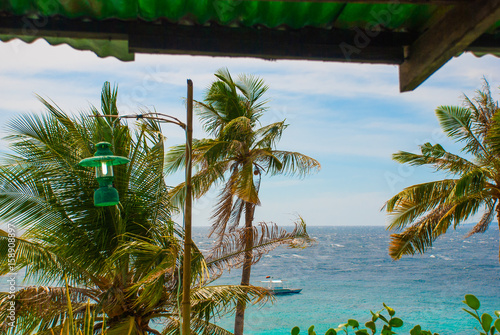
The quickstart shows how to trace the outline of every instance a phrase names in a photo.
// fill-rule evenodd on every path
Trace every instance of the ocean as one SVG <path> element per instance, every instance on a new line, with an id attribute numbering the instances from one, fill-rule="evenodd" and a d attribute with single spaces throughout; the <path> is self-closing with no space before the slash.
<path id="1" fill-rule="evenodd" d="M 477 334 L 474 328 L 480 326 L 474 319 L 461 309 L 466 306 L 462 303 L 465 294 L 475 294 L 481 301 L 480 312 L 492 315 L 496 309 L 500 310 L 500 266 L 498 258 L 499 234 L 496 224 L 492 222 L 492 227 L 485 233 L 475 235 L 467 239 L 462 238 L 472 226 L 463 227 L 455 231 L 451 230 L 437 241 L 432 249 L 423 255 L 408 256 L 398 261 L 392 261 L 388 254 L 389 233 L 382 227 L 339 227 L 308 227 L 309 235 L 317 240 L 317 244 L 305 249 L 277 248 L 262 258 L 252 269 L 251 283 L 256 285 L 267 276 L 286 281 L 291 288 L 302 288 L 301 293 L 287 296 L 277 296 L 273 303 L 250 306 L 246 311 L 245 335 L 287 335 L 294 326 L 299 326 L 302 334 L 307 334 L 308 327 L 314 324 L 317 335 L 322 335 L 330 328 L 334 328 L 352 318 L 364 323 L 371 319 L 370 311 L 380 311 L 385 303 L 396 311 L 396 317 L 403 319 L 404 325 L 395 332 L 399 334 L 409 334 L 409 330 L 418 323 L 425 329 L 444 335 L 464 335 Z M 193 227 L 193 239 L 200 249 L 209 251 L 212 242 L 207 238 L 208 227 Z M 212 284 L 237 284 L 240 279 L 241 270 L 233 269 Z M 215 321 L 218 325 L 232 331 L 234 319 L 232 315 Z M 7 289 L 3 280 L 0 284 L 0 291 Z"/>
<path id="2" fill-rule="evenodd" d="M 293 326 L 299 326 L 302 334 L 306 334 L 309 326 L 314 325 L 318 335 L 323 334 L 330 328 L 334 328 L 352 318 L 364 323 L 371 319 L 370 311 L 380 311 L 385 303 L 396 311 L 396 316 L 404 320 L 404 326 L 395 331 L 399 334 L 409 334 L 409 330 L 419 323 L 423 329 L 445 335 L 460 335 L 477 334 L 475 327 L 480 328 L 479 323 L 462 310 L 465 294 L 475 294 L 481 302 L 480 314 L 486 312 L 493 316 L 495 310 L 500 310 L 500 266 L 498 258 L 499 236 L 498 229 L 494 222 L 488 232 L 463 239 L 470 226 L 466 226 L 449 232 L 436 241 L 434 247 L 423 255 L 408 256 L 394 262 L 388 255 L 389 232 L 383 227 L 308 227 L 308 233 L 318 241 L 314 246 L 301 250 L 280 247 L 262 258 L 252 269 L 251 283 L 256 285 L 267 276 L 288 281 L 289 287 L 304 289 L 298 294 L 276 297 L 275 301 L 262 306 L 251 306 L 246 311 L 245 334 L 274 335 L 289 334 Z M 193 238 L 201 250 L 211 244 L 206 237 L 207 228 L 195 228 Z M 213 284 L 235 284 L 239 282 L 240 270 L 231 270 Z M 232 331 L 234 321 L 232 316 L 219 319 L 216 324 Z"/>

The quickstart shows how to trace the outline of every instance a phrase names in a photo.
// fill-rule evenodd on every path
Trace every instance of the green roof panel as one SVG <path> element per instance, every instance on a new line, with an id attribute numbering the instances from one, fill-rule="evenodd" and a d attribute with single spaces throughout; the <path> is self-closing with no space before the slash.
<path id="1" fill-rule="evenodd" d="M 66 44 L 78 50 L 87 51 L 92 51 L 98 56 L 102 58 L 111 56 L 123 61 L 134 61 L 134 54 L 129 52 L 128 47 L 128 41 L 124 40 L 117 40 L 87 39 L 64 38 L 60 37 L 43 37 L 50 45 L 57 45 Z M 31 43 L 40 38 L 36 36 L 1 35 L 0 35 L 0 41 L 7 42 L 17 38 L 27 43 Z"/>
<path id="2" fill-rule="evenodd" d="M 78 49 L 91 50 L 102 57 L 109 55 L 124 60 L 134 59 L 128 48 L 137 52 L 161 52 L 218 55 L 259 55 L 265 58 L 274 59 L 274 38 L 281 38 L 279 45 L 285 53 L 277 55 L 282 57 L 331 60 L 338 59 L 339 41 L 356 34 L 355 30 L 372 29 L 384 32 L 370 50 L 364 50 L 366 57 L 360 57 L 360 61 L 402 63 L 403 48 L 411 44 L 415 37 L 441 18 L 441 14 L 454 8 L 443 2 L 452 0 L 416 0 L 412 3 L 386 2 L 337 2 L 306 0 L 281 1 L 267 0 L 36 0 L 0 0 L 0 40 L 8 40 L 16 36 L 27 42 L 43 37 L 51 44 L 67 43 Z M 473 52 L 499 54 L 500 19 L 486 30 L 487 36 L 474 46 Z M 28 20 L 43 32 L 36 29 L 26 32 L 24 20 Z M 493 9 L 496 0 L 485 0 Z M 305 52 L 297 50 L 306 45 L 311 49 Z M 253 41 L 252 47 L 240 41 Z M 266 43 L 260 43 L 263 36 L 267 38 Z M 127 46 L 132 39 L 134 47 Z M 264 52 L 259 51 L 263 47 L 269 48 Z M 242 27 L 253 29 L 232 29 Z"/>
<path id="3" fill-rule="evenodd" d="M 296 29 L 308 26 L 329 28 L 333 26 L 341 28 L 348 28 L 377 21 L 379 17 L 383 19 L 386 27 L 393 29 L 415 22 L 422 23 L 434 9 L 434 6 L 422 5 L 394 4 L 381 4 L 375 5 L 355 3 L 333 3 L 325 2 L 321 3 L 305 1 L 284 2 L 276 1 L 208 0 L 92 0 L 8 0 L 0 2 L 0 11 L 20 15 L 59 16 L 70 18 L 88 18 L 101 20 L 113 18 L 126 20 L 139 19 L 147 21 L 154 21 L 160 19 L 166 19 L 172 22 L 191 22 L 195 24 L 205 24 L 211 21 L 224 25 L 240 24 L 248 27 L 257 25 L 261 25 L 272 28 L 284 25 Z M 388 15 L 389 19 L 384 18 Z"/>
<path id="4" fill-rule="evenodd" d="M 348 29 L 356 26 L 371 29 L 378 26 L 380 29 L 401 30 L 413 30 L 425 23 L 435 10 L 435 6 L 428 6 L 405 4 L 377 4 L 373 5 L 361 4 L 348 4 L 344 9 L 336 22 L 336 27 L 341 28 Z"/>

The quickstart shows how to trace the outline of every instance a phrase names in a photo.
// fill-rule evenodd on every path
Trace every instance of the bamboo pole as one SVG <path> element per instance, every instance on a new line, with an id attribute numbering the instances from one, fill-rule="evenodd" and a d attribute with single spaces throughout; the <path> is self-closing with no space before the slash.
<path id="1" fill-rule="evenodd" d="M 182 280 L 183 286 L 182 313 L 182 335 L 190 335 L 190 315 L 191 311 L 190 296 L 191 274 L 191 256 L 192 236 L 191 232 L 192 222 L 192 187 L 191 183 L 192 165 L 192 153 L 193 109 L 193 83 L 189 78 L 187 81 L 187 123 L 185 131 L 186 131 L 186 149 L 185 153 L 186 163 L 185 178 L 186 192 L 184 218 L 185 223 L 184 232 L 184 248 L 183 271 L 183 276 Z"/>

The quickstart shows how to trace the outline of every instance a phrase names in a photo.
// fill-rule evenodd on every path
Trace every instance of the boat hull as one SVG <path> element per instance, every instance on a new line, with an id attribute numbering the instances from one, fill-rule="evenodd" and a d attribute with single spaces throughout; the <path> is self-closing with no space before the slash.
<path id="1" fill-rule="evenodd" d="M 281 295 L 296 294 L 301 292 L 303 290 L 301 289 L 268 289 L 269 293 L 273 295 Z"/>

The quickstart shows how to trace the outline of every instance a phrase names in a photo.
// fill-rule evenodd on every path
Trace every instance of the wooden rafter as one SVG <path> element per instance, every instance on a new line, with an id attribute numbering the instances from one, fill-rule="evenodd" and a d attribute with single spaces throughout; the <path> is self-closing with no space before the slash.
<path id="1" fill-rule="evenodd" d="M 413 90 L 450 59 L 467 49 L 470 44 L 476 40 L 497 22 L 500 20 L 500 0 L 477 0 L 477 1 L 456 6 L 445 14 L 442 18 L 421 35 L 417 40 L 410 45 L 405 61 L 400 66 L 400 90 L 403 92 Z"/>
<path id="2" fill-rule="evenodd" d="M 156 53 L 243 57 L 254 57 L 268 59 L 298 59 L 332 61 L 345 61 L 396 64 L 401 64 L 403 60 L 403 45 L 415 39 L 413 35 L 408 33 L 378 32 L 377 37 L 370 40 L 365 47 L 351 51 L 345 42 L 354 43 L 357 32 L 350 30 L 330 30 L 308 27 L 297 30 L 279 30 L 260 27 L 261 28 L 213 26 L 208 27 L 179 25 L 165 23 L 157 26 L 141 24 L 135 27 L 129 38 L 129 48 L 131 52 L 140 53 Z"/>

